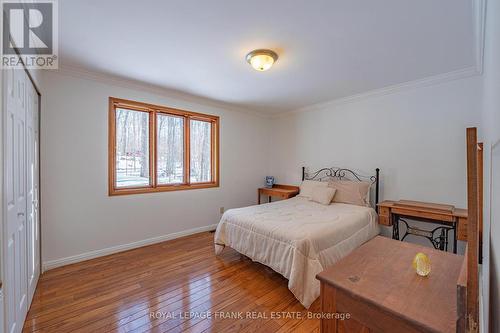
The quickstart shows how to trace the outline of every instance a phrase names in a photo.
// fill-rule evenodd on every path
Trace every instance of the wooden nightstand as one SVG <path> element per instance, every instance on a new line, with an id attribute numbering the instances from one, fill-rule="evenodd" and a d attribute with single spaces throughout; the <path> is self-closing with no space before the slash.
<path id="1" fill-rule="evenodd" d="M 264 187 L 258 189 L 258 204 L 262 203 L 261 202 L 261 196 L 264 195 L 268 196 L 268 202 L 271 202 L 271 197 L 277 197 L 282 199 L 286 199 L 291 198 L 295 196 L 299 193 L 299 187 L 291 185 L 285 185 L 275 184 L 272 188 L 268 188 Z"/>
<path id="2" fill-rule="evenodd" d="M 379 212 L 379 224 L 389 226 L 393 226 L 393 232 L 392 239 L 400 240 L 399 227 L 400 222 L 406 224 L 407 229 L 401 240 L 403 240 L 409 234 L 426 238 L 430 240 L 432 244 L 436 249 L 447 250 L 448 240 L 448 232 L 454 230 L 453 251 L 456 254 L 457 240 L 467 241 L 467 210 L 463 209 L 458 209 L 451 205 L 438 204 L 406 200 L 394 201 L 387 200 L 378 204 Z M 428 231 L 410 225 L 406 219 L 414 220 L 431 223 L 440 224 L 440 226 Z"/>

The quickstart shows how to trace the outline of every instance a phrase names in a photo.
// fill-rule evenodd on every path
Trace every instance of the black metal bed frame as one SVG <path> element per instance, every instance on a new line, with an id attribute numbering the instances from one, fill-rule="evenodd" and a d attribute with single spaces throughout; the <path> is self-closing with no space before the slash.
<path id="1" fill-rule="evenodd" d="M 306 167 L 302 167 L 302 181 L 307 180 L 318 180 L 331 179 L 361 181 L 369 181 L 373 184 L 375 184 L 375 199 L 374 208 L 378 213 L 379 191 L 380 171 L 379 167 L 375 169 L 375 175 L 371 176 L 365 176 L 358 173 L 350 169 L 344 168 L 333 167 L 327 168 L 323 168 L 311 173 L 306 172 Z"/>
<path id="2" fill-rule="evenodd" d="M 454 231 L 455 237 L 453 244 L 454 253 L 456 253 L 457 244 L 456 243 L 456 223 L 451 227 L 446 223 L 442 223 L 432 220 L 430 222 L 441 225 L 431 230 L 426 230 L 412 226 L 403 218 L 397 214 L 393 214 L 393 225 L 392 238 L 403 241 L 408 235 L 412 235 L 425 238 L 430 241 L 434 248 L 447 251 L 449 242 L 449 235 L 450 231 Z M 302 181 L 307 180 L 320 180 L 336 179 L 341 180 L 343 179 L 357 181 L 369 181 L 375 185 L 375 209 L 378 214 L 379 191 L 380 171 L 379 167 L 375 169 L 375 175 L 371 176 L 364 176 L 350 169 L 334 167 L 320 169 L 311 173 L 307 172 L 305 167 L 302 167 Z M 399 223 L 403 223 L 406 227 L 403 237 L 401 239 L 399 232 L 400 228 Z"/>

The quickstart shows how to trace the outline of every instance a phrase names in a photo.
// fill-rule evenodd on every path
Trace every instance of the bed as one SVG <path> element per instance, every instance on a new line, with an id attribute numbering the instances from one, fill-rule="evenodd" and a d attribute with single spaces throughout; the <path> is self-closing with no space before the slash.
<path id="1" fill-rule="evenodd" d="M 312 201 L 308 198 L 298 197 L 266 204 L 228 210 L 224 213 L 218 226 L 214 238 L 216 255 L 220 254 L 227 245 L 244 255 L 271 268 L 289 280 L 288 288 L 304 307 L 308 308 L 319 295 L 319 281 L 315 278 L 317 274 L 333 264 L 367 241 L 376 236 L 379 232 L 375 208 L 378 201 L 379 175 L 378 168 L 375 176 L 365 177 L 349 169 L 325 168 L 310 174 L 303 169 L 303 180 L 317 180 L 327 182 L 333 179 L 347 179 L 350 175 L 350 181 L 361 181 L 366 178 L 374 185 L 375 199 L 370 207 L 336 202 L 326 205 Z"/>

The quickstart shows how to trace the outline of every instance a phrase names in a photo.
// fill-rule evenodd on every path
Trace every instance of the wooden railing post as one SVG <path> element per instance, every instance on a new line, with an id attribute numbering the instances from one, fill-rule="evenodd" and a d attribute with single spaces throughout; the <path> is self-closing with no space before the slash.
<path id="1" fill-rule="evenodd" d="M 480 203 L 478 161 L 478 153 L 477 128 L 467 128 L 467 205 L 468 211 L 467 234 L 467 302 L 466 331 L 472 333 L 479 332 L 479 303 L 478 258 L 479 254 L 478 247 L 479 247 L 478 226 Z"/>

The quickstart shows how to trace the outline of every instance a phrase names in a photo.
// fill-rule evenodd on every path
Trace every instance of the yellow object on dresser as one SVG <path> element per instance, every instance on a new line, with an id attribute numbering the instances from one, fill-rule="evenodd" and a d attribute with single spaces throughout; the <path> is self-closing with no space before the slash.
<path id="1" fill-rule="evenodd" d="M 417 274 L 421 276 L 428 276 L 431 271 L 431 264 L 430 260 L 427 255 L 421 252 L 417 253 L 414 259 L 412 264 L 414 269 L 415 269 Z"/>

